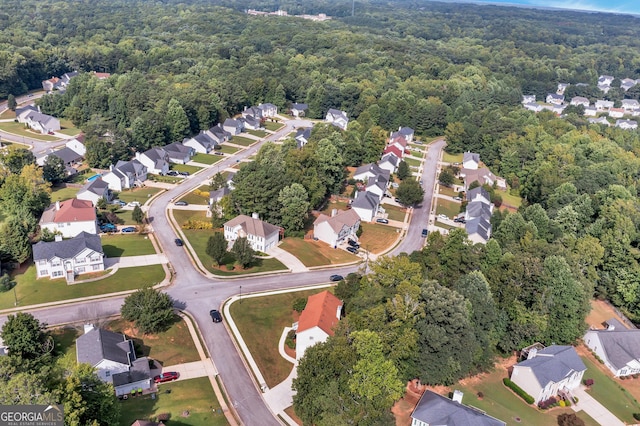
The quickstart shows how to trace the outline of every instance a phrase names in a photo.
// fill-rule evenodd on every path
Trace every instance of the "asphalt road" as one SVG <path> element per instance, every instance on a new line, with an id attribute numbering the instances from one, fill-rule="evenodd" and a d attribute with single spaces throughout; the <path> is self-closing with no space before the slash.
<path id="1" fill-rule="evenodd" d="M 167 206 L 181 195 L 207 182 L 215 173 L 256 152 L 262 142 L 219 163 L 220 167 L 212 167 L 188 178 L 180 185 L 164 193 L 154 200 L 148 211 L 148 216 L 154 232 L 170 262 L 175 274 L 175 281 L 166 291 L 175 301 L 175 306 L 191 314 L 199 327 L 206 345 L 228 393 L 229 401 L 236 409 L 243 423 L 248 426 L 280 425 L 264 402 L 253 380 L 224 325 L 212 323 L 208 313 L 212 308 L 219 308 L 224 301 L 234 295 L 246 293 L 297 287 L 318 283 L 326 283 L 330 274 L 346 274 L 356 271 L 359 266 L 342 267 L 294 274 L 290 273 L 233 279 L 208 279 L 195 269 L 184 247 L 174 245 L 176 235 L 166 216 Z M 119 297 L 31 311 L 34 316 L 52 326 L 69 323 L 98 322 L 109 316 L 118 314 L 124 298 Z M 414 209 L 407 235 L 399 245 L 388 254 L 393 255 L 403 252 L 409 253 L 422 247 L 424 240 L 421 236 L 421 229 L 426 227 L 435 180 L 436 165 L 444 144 L 442 139 L 430 145 L 422 177 L 425 197 L 422 207 Z M 281 130 L 266 139 L 276 140 L 288 134 L 296 127 L 305 126 L 304 120 L 292 120 Z M 0 316 L 0 327 L 6 320 L 6 316 Z"/>

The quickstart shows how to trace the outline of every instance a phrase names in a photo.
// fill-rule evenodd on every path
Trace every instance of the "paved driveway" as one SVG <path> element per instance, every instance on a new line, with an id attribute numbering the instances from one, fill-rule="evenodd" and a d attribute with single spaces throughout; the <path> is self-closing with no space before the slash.
<path id="1" fill-rule="evenodd" d="M 601 425 L 606 426 L 622 426 L 626 425 L 615 416 L 606 408 L 585 391 L 582 386 L 571 391 L 573 395 L 577 397 L 579 401 L 571 407 L 577 412 L 578 411 L 583 410 L 597 422 Z"/>

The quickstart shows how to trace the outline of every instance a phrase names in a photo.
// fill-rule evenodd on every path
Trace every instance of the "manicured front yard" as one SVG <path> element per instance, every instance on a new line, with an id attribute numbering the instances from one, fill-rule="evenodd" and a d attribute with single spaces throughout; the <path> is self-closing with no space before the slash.
<path id="1" fill-rule="evenodd" d="M 192 157 L 192 161 L 203 164 L 207 164 L 210 165 L 215 163 L 221 160 L 222 156 L 215 155 L 211 154 L 198 153 Z"/>
<path id="2" fill-rule="evenodd" d="M 307 297 L 325 290 L 324 288 L 315 290 L 299 291 L 267 296 L 242 299 L 242 303 L 236 302 L 230 306 L 230 312 L 239 330 L 268 386 L 272 387 L 281 382 L 289 375 L 293 366 L 290 362 L 281 357 L 278 350 L 278 343 L 284 327 L 289 327 L 297 320 L 292 307 L 295 300 Z"/>
<path id="3" fill-rule="evenodd" d="M 186 201 L 190 204 L 203 205 L 207 205 L 209 201 L 208 194 L 209 196 L 209 185 L 203 185 L 198 188 L 192 192 L 188 193 L 179 199 L 182 201 Z"/>
<path id="4" fill-rule="evenodd" d="M 445 152 L 443 152 L 442 160 L 443 162 L 452 163 L 461 163 L 463 159 L 463 155 L 462 153 L 456 154 L 449 154 Z"/>
<path id="5" fill-rule="evenodd" d="M 180 172 L 187 172 L 191 174 L 193 174 L 203 169 L 202 167 L 194 166 L 195 165 L 181 164 L 176 164 L 172 165 L 171 169 Z"/>
<path id="6" fill-rule="evenodd" d="M 77 135 L 81 132 L 78 128 L 74 127 L 73 123 L 69 120 L 65 119 L 60 119 L 61 130 L 57 131 L 60 133 L 71 136 L 75 136 Z"/>
<path id="7" fill-rule="evenodd" d="M 404 159 L 403 159 L 409 166 L 418 167 L 420 166 L 421 162 L 420 160 L 413 158 L 404 157 Z"/>
<path id="8" fill-rule="evenodd" d="M 342 249 L 335 249 L 324 242 L 311 240 L 306 240 L 299 238 L 288 237 L 283 240 L 278 247 L 290 253 L 300 260 L 305 266 L 310 267 L 348 263 L 358 261 L 358 257 Z"/>
<path id="9" fill-rule="evenodd" d="M 327 203 L 325 207 L 321 212 L 326 215 L 331 216 L 331 213 L 333 209 L 337 209 L 338 211 L 346 209 L 347 203 L 342 201 L 331 201 Z"/>
<path id="10" fill-rule="evenodd" d="M 436 220 L 434 224 L 438 227 L 449 230 L 455 229 L 458 227 L 447 224 L 440 221 Z"/>
<path id="11" fill-rule="evenodd" d="M 616 416 L 621 420 L 629 424 L 635 423 L 633 413 L 640 413 L 640 404 L 632 397 L 630 393 L 626 390 L 618 383 L 618 379 L 614 379 L 610 376 L 606 374 L 588 357 L 581 357 L 588 370 L 584 373 L 584 379 L 594 379 L 594 385 L 587 391 L 591 396 L 597 400 Z"/>
<path id="12" fill-rule="evenodd" d="M 460 214 L 460 210 L 461 206 L 459 202 L 451 201 L 439 198 L 437 200 L 436 214 L 443 214 L 451 219 L 459 214 Z"/>
<path id="13" fill-rule="evenodd" d="M 247 130 L 246 133 L 248 133 L 254 136 L 258 137 L 263 138 L 269 134 L 266 131 L 262 130 Z"/>
<path id="14" fill-rule="evenodd" d="M 383 204 L 382 206 L 385 210 L 388 215 L 388 219 L 403 222 L 406 214 L 406 208 L 404 208 L 389 204 Z"/>
<path id="15" fill-rule="evenodd" d="M 453 197 L 458 196 L 458 192 L 455 191 L 451 188 L 443 186 L 444 185 L 439 185 L 438 187 L 439 189 L 438 193 L 444 195 Z"/>
<path id="16" fill-rule="evenodd" d="M 516 209 L 519 208 L 522 202 L 522 198 L 518 196 L 510 194 L 508 191 L 496 191 L 496 194 L 498 194 L 502 197 L 503 201 L 503 205 L 505 205 L 516 208 Z"/>
<path id="17" fill-rule="evenodd" d="M 367 223 L 362 223 L 361 225 L 363 232 L 359 239 L 360 244 L 363 249 L 375 254 L 380 253 L 391 247 L 395 242 L 399 234 L 400 229 L 386 225 Z"/>
<path id="18" fill-rule="evenodd" d="M 1 130 L 21 136 L 44 141 L 56 141 L 61 139 L 54 136 L 40 133 L 25 129 L 24 124 L 20 123 L 12 122 L 0 122 L 0 130 Z"/>
<path id="19" fill-rule="evenodd" d="M 274 132 L 282 128 L 285 125 L 278 122 L 267 122 L 263 124 L 265 125 L 264 126 L 267 130 L 274 131 Z"/>
<path id="20" fill-rule="evenodd" d="M 123 333 L 134 341 L 137 357 L 145 356 L 159 362 L 164 367 L 190 362 L 199 361 L 200 358 L 190 333 L 185 322 L 180 317 L 176 315 L 174 321 L 169 329 L 163 332 L 145 335 L 137 330 L 132 323 L 121 318 L 110 322 L 105 328 L 115 332 Z"/>
<path id="21" fill-rule="evenodd" d="M 245 146 L 245 147 L 253 144 L 259 141 L 257 141 L 257 140 L 240 136 L 233 136 L 229 142 L 233 144 Z"/>
<path id="22" fill-rule="evenodd" d="M 223 144 L 221 149 L 217 151 L 227 154 L 233 154 L 237 152 L 242 149 L 234 146 L 231 146 Z M 222 156 L 218 156 L 222 159 L 223 159 L 226 157 Z"/>
<path id="23" fill-rule="evenodd" d="M 159 188 L 149 187 L 144 187 L 142 188 L 137 188 L 129 190 L 125 190 L 119 193 L 118 198 L 119 199 L 127 203 L 134 201 L 138 201 L 140 204 L 144 204 L 147 200 L 164 189 Z"/>
<path id="24" fill-rule="evenodd" d="M 18 306 L 24 307 L 30 305 L 78 298 L 141 288 L 159 283 L 165 278 L 164 270 L 161 265 L 142 266 L 133 268 L 121 268 L 115 274 L 93 282 L 68 285 L 64 279 L 49 280 L 44 278 L 36 281 L 36 267 L 32 264 L 22 270 L 18 270 L 13 274 L 17 284 L 15 290 L 18 301 Z M 14 308 L 14 291 L 0 293 L 0 309 Z M 92 274 L 80 275 L 79 280 L 90 278 Z"/>
<path id="25" fill-rule="evenodd" d="M 60 186 L 52 188 L 51 197 L 52 202 L 58 201 L 62 201 L 70 199 L 75 198 L 76 195 L 80 188 L 74 187 L 61 187 Z"/>
<path id="26" fill-rule="evenodd" d="M 218 426 L 229 425 L 221 410 L 210 383 L 208 377 L 202 377 L 188 380 L 166 383 L 159 386 L 159 390 L 154 399 L 149 395 L 140 396 L 121 401 L 121 425 L 129 425 L 139 419 L 155 419 L 159 414 L 170 413 L 170 419 L 166 424 L 186 426 Z M 188 412 L 188 417 L 183 417 L 183 413 Z"/>
<path id="27" fill-rule="evenodd" d="M 151 241 L 146 235 L 138 234 L 115 234 L 106 234 L 101 237 L 104 254 L 108 257 L 113 257 L 134 256 L 155 254 L 156 252 Z"/>

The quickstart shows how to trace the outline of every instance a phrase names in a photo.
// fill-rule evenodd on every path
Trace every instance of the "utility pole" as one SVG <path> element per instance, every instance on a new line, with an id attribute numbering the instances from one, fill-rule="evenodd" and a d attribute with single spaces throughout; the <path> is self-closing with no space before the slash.
<path id="1" fill-rule="evenodd" d="M 239 297 L 240 301 L 240 305 L 242 302 L 242 287 L 240 284 L 239 289 L 240 287 L 240 293 Z"/>
<path id="2" fill-rule="evenodd" d="M 16 288 L 17 284 L 13 286 L 14 300 L 15 300 L 14 305 L 15 306 L 19 305 L 18 304 L 18 302 L 16 292 Z"/>

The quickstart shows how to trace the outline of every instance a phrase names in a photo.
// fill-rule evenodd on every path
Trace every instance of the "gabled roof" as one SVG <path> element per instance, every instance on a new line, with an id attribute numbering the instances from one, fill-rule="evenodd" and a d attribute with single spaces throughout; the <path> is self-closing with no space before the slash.
<path id="1" fill-rule="evenodd" d="M 609 363 L 618 370 L 626 366 L 629 362 L 640 359 L 640 329 L 628 329 L 618 321 L 607 320 L 607 324 L 614 327 L 613 329 L 599 330 L 591 330 L 590 333 L 596 333 Z"/>
<path id="2" fill-rule="evenodd" d="M 218 200 L 227 195 L 232 191 L 226 185 L 214 191 L 210 191 L 209 196 L 210 199 Z"/>
<path id="3" fill-rule="evenodd" d="M 43 260 L 49 260 L 55 257 L 62 259 L 69 259 L 74 257 L 86 249 L 92 250 L 98 253 L 103 253 L 100 237 L 97 235 L 88 233 L 83 231 L 74 238 L 58 241 L 48 242 L 40 241 L 32 246 L 34 261 Z"/>
<path id="4" fill-rule="evenodd" d="M 378 164 L 374 163 L 369 163 L 361 166 L 357 168 L 354 172 L 354 177 L 366 173 L 370 173 L 375 176 L 382 175 L 386 176 L 388 178 L 390 175 L 389 171 L 384 169 L 380 168 Z"/>
<path id="5" fill-rule="evenodd" d="M 70 163 L 76 162 L 81 160 L 82 156 L 71 149 L 67 147 L 65 147 L 58 150 L 52 152 L 49 154 L 60 158 L 65 164 Z"/>
<path id="6" fill-rule="evenodd" d="M 83 185 L 79 191 L 80 192 L 85 191 L 93 193 L 97 195 L 102 196 L 105 192 L 108 187 L 108 183 L 104 182 L 100 177 L 94 180 Z"/>
<path id="7" fill-rule="evenodd" d="M 480 411 L 457 402 L 428 390 L 423 395 L 412 413 L 411 417 L 429 425 L 439 426 L 443 425 L 450 426 L 505 426 L 507 423 L 491 417 Z"/>
<path id="8" fill-rule="evenodd" d="M 397 156 L 389 154 L 388 154 L 386 155 L 385 155 L 381 158 L 380 163 L 388 162 L 392 164 L 395 168 L 399 163 L 399 160 Z"/>
<path id="9" fill-rule="evenodd" d="M 242 123 L 238 120 L 227 118 L 224 122 L 223 126 L 225 127 L 229 126 L 234 127 L 241 127 L 242 125 Z"/>
<path id="10" fill-rule="evenodd" d="M 486 219 L 486 220 L 490 220 L 491 216 L 491 207 L 488 205 L 480 201 L 473 201 L 467 205 L 466 209 L 467 217 L 470 218 L 477 218 L 482 217 Z"/>
<path id="11" fill-rule="evenodd" d="M 516 364 L 516 367 L 529 367 L 537 380 L 542 389 L 550 382 L 557 383 L 575 372 L 585 371 L 586 367 L 572 346 L 567 346 L 553 345 L 538 351 L 534 357 Z"/>
<path id="12" fill-rule="evenodd" d="M 547 98 L 550 98 L 556 100 L 564 100 L 564 96 L 563 95 L 559 95 L 555 93 L 549 93 L 547 96 Z"/>
<path id="13" fill-rule="evenodd" d="M 25 106 L 16 108 L 15 113 L 17 117 L 26 112 L 39 112 L 37 107 L 33 105 L 27 105 Z"/>
<path id="14" fill-rule="evenodd" d="M 112 376 L 113 386 L 120 386 L 141 381 L 150 378 L 149 359 L 145 357 L 143 358 L 135 359 L 131 364 L 131 368 L 125 372 L 115 374 Z"/>
<path id="15" fill-rule="evenodd" d="M 480 161 L 480 156 L 478 153 L 466 152 L 463 155 L 463 163 L 467 162 L 468 161 L 474 161 L 475 163 L 479 163 Z"/>
<path id="16" fill-rule="evenodd" d="M 167 157 L 167 153 L 166 152 L 163 148 L 153 147 L 146 151 L 142 154 L 151 160 L 155 162 L 159 161 L 160 160 L 164 161 Z"/>
<path id="17" fill-rule="evenodd" d="M 25 118 L 28 119 L 33 122 L 37 122 L 46 125 L 52 121 L 57 119 L 54 117 L 37 111 L 34 111 L 25 116 Z"/>
<path id="18" fill-rule="evenodd" d="M 80 336 L 76 341 L 77 362 L 82 363 L 87 363 L 94 366 L 104 360 L 108 360 L 129 366 L 135 358 L 134 348 L 131 342 L 122 334 L 98 328 L 94 328 Z"/>
<path id="19" fill-rule="evenodd" d="M 347 210 L 339 210 L 335 216 L 328 216 L 321 213 L 314 222 L 314 226 L 322 223 L 326 222 L 336 234 L 340 232 L 344 227 L 352 227 L 360 221 L 360 217 L 356 212 L 351 209 Z"/>
<path id="20" fill-rule="evenodd" d="M 333 120 L 341 119 L 348 120 L 348 119 L 345 112 L 333 108 L 328 110 L 326 115 L 329 120 L 329 118 Z"/>
<path id="21" fill-rule="evenodd" d="M 317 326 L 330 336 L 334 335 L 334 327 L 339 323 L 339 313 L 338 309 L 342 307 L 342 301 L 327 290 L 309 297 L 305 308 L 302 312 L 299 318 L 298 323 L 297 333 L 310 329 Z"/>
<path id="22" fill-rule="evenodd" d="M 400 145 L 403 149 L 407 147 L 408 142 L 405 136 L 395 133 L 390 139 L 389 144 L 395 144 Z"/>
<path id="23" fill-rule="evenodd" d="M 292 110 L 304 111 L 304 110 L 308 109 L 308 104 L 302 103 L 293 103 L 291 107 Z"/>
<path id="24" fill-rule="evenodd" d="M 379 201 L 378 197 L 374 194 L 366 191 L 361 191 L 363 192 L 358 192 L 356 197 L 352 205 L 353 208 L 360 208 L 372 211 L 376 211 L 379 205 Z"/>
<path id="25" fill-rule="evenodd" d="M 469 190 L 466 195 L 467 200 L 472 200 L 476 199 L 476 197 L 480 196 L 487 200 L 489 203 L 490 201 L 490 194 L 482 187 L 476 187 L 476 188 Z"/>
<path id="26" fill-rule="evenodd" d="M 119 160 L 114 167 L 112 171 L 116 174 L 116 172 L 122 175 L 133 174 L 131 175 L 136 175 L 144 170 L 144 165 L 137 160 L 133 159 L 134 160 L 128 161 Z"/>
<path id="27" fill-rule="evenodd" d="M 571 99 L 572 104 L 573 103 L 575 102 L 578 103 L 585 103 L 583 102 L 589 103 L 589 99 L 585 97 L 577 96 L 576 96 Z"/>
<path id="28" fill-rule="evenodd" d="M 626 106 L 636 107 L 640 106 L 640 103 L 635 99 L 623 99 L 621 102 L 623 107 Z"/>
<path id="29" fill-rule="evenodd" d="M 489 221 L 483 216 L 472 218 L 466 221 L 465 226 L 465 230 L 467 233 L 467 235 L 472 235 L 476 234 L 483 238 L 486 242 L 490 237 L 491 231 L 491 225 Z"/>
<path id="30" fill-rule="evenodd" d="M 261 123 L 261 119 L 255 116 L 248 115 L 243 118 L 244 122 L 254 127 L 259 127 Z"/>
<path id="31" fill-rule="evenodd" d="M 96 211 L 91 201 L 74 198 L 66 201 L 59 202 L 59 210 L 58 207 L 58 202 L 50 205 L 43 213 L 41 218 L 40 223 L 64 223 L 73 222 L 96 221 Z"/>
<path id="32" fill-rule="evenodd" d="M 243 117 L 252 116 L 252 117 L 261 118 L 262 116 L 262 109 L 256 106 L 252 106 L 252 107 L 245 109 L 242 113 Z"/>
<path id="33" fill-rule="evenodd" d="M 239 225 L 244 230 L 247 235 L 256 235 L 265 238 L 273 234 L 274 232 L 279 233 L 280 228 L 276 226 L 263 221 L 259 219 L 257 219 L 244 215 L 239 215 L 224 224 L 224 227 L 229 227 L 233 228 Z"/>
<path id="34" fill-rule="evenodd" d="M 193 148 L 184 145 L 178 142 L 174 142 L 163 147 L 163 148 L 170 158 L 172 158 L 179 155 L 181 159 L 186 154 L 190 154 L 193 150 Z"/>
<path id="35" fill-rule="evenodd" d="M 217 124 L 217 125 L 210 128 L 209 130 L 212 134 L 220 139 L 228 138 L 232 135 L 222 127 L 221 124 Z"/>
<path id="36" fill-rule="evenodd" d="M 383 153 L 386 154 L 392 154 L 399 158 L 402 158 L 403 154 L 402 150 L 396 146 L 394 145 L 389 145 L 384 149 Z"/>

